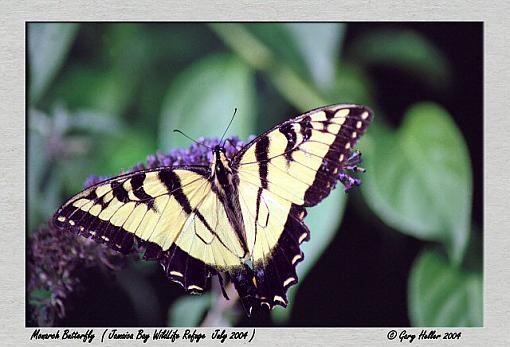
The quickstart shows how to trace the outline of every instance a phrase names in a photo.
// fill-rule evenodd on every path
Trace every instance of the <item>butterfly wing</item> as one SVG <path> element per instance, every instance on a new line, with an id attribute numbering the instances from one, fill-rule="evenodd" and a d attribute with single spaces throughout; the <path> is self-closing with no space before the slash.
<path id="1" fill-rule="evenodd" d="M 209 179 L 209 168 L 198 166 L 178 169 L 164 168 L 139 171 L 113 178 L 90 187 L 73 197 L 60 208 L 53 217 L 53 223 L 58 229 L 74 231 L 86 237 L 92 237 L 97 241 L 105 243 L 114 249 L 126 253 L 130 251 L 135 240 L 146 247 L 145 259 L 156 259 L 160 261 L 170 279 L 179 283 L 187 290 L 193 292 L 201 292 L 205 289 L 207 278 L 218 270 L 223 271 L 240 266 L 240 259 L 244 254 L 242 247 L 228 220 L 224 207 L 213 190 Z"/>
<path id="2" fill-rule="evenodd" d="M 245 267 L 238 275 L 238 285 L 242 298 L 250 307 L 255 301 L 271 309 L 275 304 L 287 306 L 286 290 L 297 281 L 296 264 L 304 258 L 299 245 L 309 238 L 309 230 L 303 222 L 306 212 L 305 207 L 314 206 L 326 197 L 334 187 L 340 173 L 344 170 L 352 149 L 365 131 L 373 116 L 371 110 L 364 106 L 352 105 L 333 105 L 313 110 L 283 123 L 256 138 L 236 156 L 233 166 L 238 176 L 241 209 L 245 223 L 247 243 L 252 257 L 253 269 Z"/>

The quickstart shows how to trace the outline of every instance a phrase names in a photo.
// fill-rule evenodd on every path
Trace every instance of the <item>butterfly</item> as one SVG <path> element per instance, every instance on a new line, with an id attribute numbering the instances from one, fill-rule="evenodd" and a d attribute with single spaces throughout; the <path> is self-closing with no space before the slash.
<path id="1" fill-rule="evenodd" d="M 225 274 L 234 285 L 249 316 L 254 306 L 260 306 L 270 309 L 276 305 L 287 306 L 287 289 L 297 282 L 296 265 L 305 258 L 300 248 L 302 242 L 309 240 L 310 233 L 304 222 L 307 207 L 314 206 L 327 197 L 337 182 L 352 179 L 344 171 L 355 168 L 359 158 L 353 149 L 373 118 L 373 113 L 367 106 L 338 104 L 315 109 L 283 122 L 255 138 L 231 156 L 227 156 L 225 148 L 221 143 L 212 148 L 212 162 L 208 165 L 189 165 L 167 166 L 140 170 L 118 176 L 93 185 L 72 197 L 54 215 L 52 223 L 59 230 L 70 231 L 95 240 L 123 253 L 129 253 L 135 242 L 145 247 L 144 259 L 159 261 L 169 279 L 180 284 L 190 293 L 201 293 L 205 291 L 212 276 Z"/>

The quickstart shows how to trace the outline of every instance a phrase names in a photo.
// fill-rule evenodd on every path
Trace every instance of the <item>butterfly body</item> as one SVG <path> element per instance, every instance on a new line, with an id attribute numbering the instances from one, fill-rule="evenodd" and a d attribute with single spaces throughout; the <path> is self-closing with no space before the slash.
<path id="1" fill-rule="evenodd" d="M 229 157 L 223 145 L 213 147 L 213 159 L 210 164 L 166 167 L 137 171 L 109 179 L 86 189 L 72 198 L 58 210 L 52 222 L 60 230 L 70 230 L 104 243 L 124 253 L 129 252 L 135 241 L 145 247 L 145 258 L 159 261 L 170 279 L 181 284 L 189 292 L 200 293 L 205 290 L 212 275 L 226 273 L 235 286 L 248 313 L 257 305 L 270 308 L 277 304 L 283 306 L 287 304 L 286 290 L 297 282 L 296 265 L 305 258 L 299 244 L 309 239 L 310 233 L 303 221 L 306 215 L 306 207 L 314 206 L 327 196 L 339 180 L 346 180 L 345 170 L 352 166 L 352 149 L 372 119 L 372 112 L 363 105 L 332 105 L 310 111 L 276 126 L 259 136 Z"/>
<path id="2" fill-rule="evenodd" d="M 249 259 L 249 251 L 246 242 L 246 233 L 242 216 L 243 215 L 235 212 L 241 209 L 239 199 L 238 186 L 239 180 L 233 171 L 230 160 L 226 157 L 226 151 L 222 146 L 218 145 L 213 149 L 214 155 L 214 160 L 211 168 L 213 185 L 213 190 L 214 190 L 225 207 L 227 216 L 232 226 L 238 237 L 238 240 L 242 247 L 243 251 L 243 255 L 241 259 L 245 260 Z"/>

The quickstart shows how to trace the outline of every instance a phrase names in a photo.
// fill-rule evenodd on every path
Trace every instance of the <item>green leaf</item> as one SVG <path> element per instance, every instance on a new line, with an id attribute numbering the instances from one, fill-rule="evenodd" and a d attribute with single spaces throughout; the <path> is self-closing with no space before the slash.
<path id="1" fill-rule="evenodd" d="M 168 314 L 168 326 L 175 327 L 194 327 L 199 325 L 204 314 L 212 304 L 211 292 L 200 295 L 188 295 L 180 297 L 171 307 Z"/>
<path id="2" fill-rule="evenodd" d="M 409 281 L 409 296 L 408 301 L 410 318 L 413 326 L 429 326 L 444 327 L 448 326 L 463 327 L 481 327 L 483 323 L 483 294 L 482 275 L 478 272 L 469 272 L 449 264 L 446 258 L 436 251 L 427 250 L 420 255 L 413 267 Z"/>
<path id="3" fill-rule="evenodd" d="M 30 78 L 29 91 L 29 99 L 31 104 L 35 104 L 40 99 L 53 79 L 64 61 L 78 30 L 79 25 L 75 23 L 28 23 L 28 49 Z"/>
<path id="4" fill-rule="evenodd" d="M 364 65 L 373 66 L 378 65 L 401 70 L 414 76 L 422 82 L 433 88 L 440 89 L 446 86 L 450 83 L 451 79 L 450 67 L 448 61 L 441 51 L 422 36 L 412 31 L 396 30 L 386 30 L 382 31 L 372 31 L 355 40 L 350 51 L 350 60 Z"/>
<path id="5" fill-rule="evenodd" d="M 323 90 L 328 89 L 332 86 L 335 79 L 338 58 L 340 55 L 340 47 L 342 43 L 345 31 L 345 24 L 339 23 L 287 23 L 283 24 L 294 39 L 296 45 L 306 64 L 316 86 Z"/>
<path id="6" fill-rule="evenodd" d="M 392 132 L 384 127 L 377 119 L 360 145 L 363 152 L 367 171 L 362 188 L 363 195 L 373 211 L 388 225 L 402 232 L 420 239 L 442 242 L 446 247 L 452 260 L 457 264 L 461 261 L 467 244 L 471 214 L 472 182 L 470 162 L 467 148 L 462 135 L 446 111 L 436 104 L 430 103 L 416 104 L 409 110 L 400 129 L 396 132 Z"/>
<path id="7" fill-rule="evenodd" d="M 173 129 L 179 129 L 192 138 L 207 137 L 221 137 L 231 118 L 235 108 L 239 109 L 227 135 L 232 134 L 238 135 L 242 139 L 246 139 L 253 131 L 255 127 L 255 119 L 254 82 L 252 70 L 235 56 L 222 54 L 210 56 L 194 64 L 180 74 L 174 81 L 167 92 L 162 109 L 159 141 L 161 150 L 167 150 L 178 147 L 189 147 L 190 141 L 181 135 L 173 132 Z"/>
<path id="8" fill-rule="evenodd" d="M 301 248 L 305 256 L 303 261 L 297 265 L 297 271 L 299 282 L 288 290 L 287 294 L 289 303 L 285 309 L 278 306 L 273 309 L 272 314 L 273 319 L 277 322 L 282 323 L 289 319 L 295 301 L 296 293 L 303 282 L 306 276 L 316 263 L 331 242 L 339 228 L 345 208 L 346 200 L 346 194 L 343 190 L 340 184 L 333 190 L 329 197 L 322 202 L 319 206 L 309 209 L 305 222 L 309 229 L 311 234 L 310 241 L 302 243 Z"/>

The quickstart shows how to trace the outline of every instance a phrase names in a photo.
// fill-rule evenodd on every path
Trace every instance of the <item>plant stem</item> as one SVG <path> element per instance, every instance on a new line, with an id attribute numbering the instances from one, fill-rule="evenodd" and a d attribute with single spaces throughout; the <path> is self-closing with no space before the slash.
<path id="1" fill-rule="evenodd" d="M 303 111 L 316 107 L 328 104 L 327 100 L 323 97 L 313 88 L 300 77 L 296 72 L 286 65 L 279 63 L 277 59 L 268 47 L 262 42 L 248 31 L 242 24 L 232 23 L 227 24 L 219 23 L 210 23 L 210 28 L 218 35 L 220 39 L 254 69 L 264 72 L 275 87 L 287 101 L 297 108 Z"/>
<path id="2" fill-rule="evenodd" d="M 208 311 L 206 316 L 202 322 L 201 327 L 205 327 L 224 326 L 229 323 L 223 318 L 225 313 L 230 311 L 237 301 L 239 297 L 235 288 L 233 284 L 229 283 L 225 288 L 226 293 L 230 300 L 226 300 L 223 296 L 221 292 L 217 294 L 217 299 Z"/>

